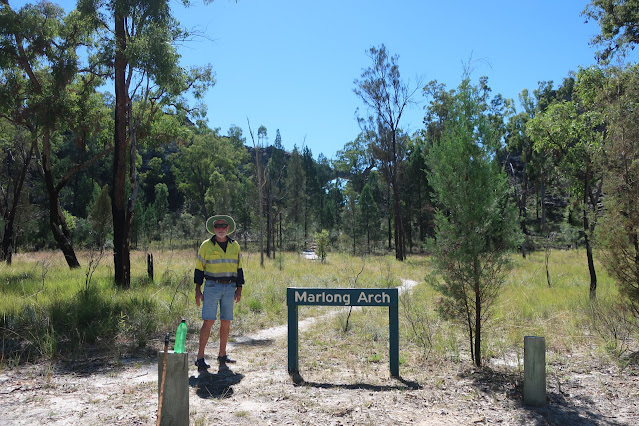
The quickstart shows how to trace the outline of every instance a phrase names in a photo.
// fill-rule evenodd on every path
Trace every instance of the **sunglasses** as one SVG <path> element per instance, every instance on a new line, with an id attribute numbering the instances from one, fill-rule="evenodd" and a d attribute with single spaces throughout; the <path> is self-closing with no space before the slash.
<path id="1" fill-rule="evenodd" d="M 225 228 L 229 226 L 227 225 L 229 224 L 217 223 L 213 225 L 214 228 L 219 229 Z"/>

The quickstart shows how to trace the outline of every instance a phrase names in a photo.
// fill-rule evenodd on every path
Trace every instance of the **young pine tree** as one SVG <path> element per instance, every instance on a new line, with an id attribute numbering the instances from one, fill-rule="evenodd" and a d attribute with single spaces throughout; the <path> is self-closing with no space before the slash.
<path id="1" fill-rule="evenodd" d="M 466 77 L 454 94 L 441 136 L 430 145 L 426 158 L 430 170 L 429 181 L 434 191 L 438 207 L 435 218 L 436 237 L 432 249 L 436 277 L 432 281 L 434 286 L 443 296 L 440 307 L 448 316 L 463 323 L 467 328 L 472 360 L 476 366 L 481 366 L 481 347 L 482 325 L 487 316 L 503 282 L 508 251 L 517 247 L 519 235 L 515 209 L 508 199 L 509 192 L 507 179 L 498 161 L 496 154 L 502 143 L 503 104 L 488 101 L 488 89 L 483 82 L 476 88 Z"/>

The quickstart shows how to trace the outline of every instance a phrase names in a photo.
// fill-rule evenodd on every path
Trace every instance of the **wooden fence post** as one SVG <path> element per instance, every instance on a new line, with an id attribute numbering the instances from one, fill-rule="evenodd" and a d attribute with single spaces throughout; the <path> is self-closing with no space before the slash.
<path id="1" fill-rule="evenodd" d="M 153 282 L 154 277 L 153 264 L 153 255 L 150 253 L 148 253 L 147 256 L 147 270 L 148 276 L 151 282 Z"/>

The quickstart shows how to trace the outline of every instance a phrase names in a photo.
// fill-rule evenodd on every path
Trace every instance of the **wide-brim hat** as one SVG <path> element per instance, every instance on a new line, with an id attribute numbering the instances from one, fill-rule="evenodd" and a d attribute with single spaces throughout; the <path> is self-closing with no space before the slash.
<path id="1" fill-rule="evenodd" d="M 219 220 L 224 220 L 229 224 L 229 228 L 227 232 L 229 235 L 235 231 L 236 227 L 234 219 L 230 216 L 226 215 L 214 215 L 209 218 L 206 223 L 206 228 L 209 233 L 215 234 L 214 227 L 214 223 Z"/>

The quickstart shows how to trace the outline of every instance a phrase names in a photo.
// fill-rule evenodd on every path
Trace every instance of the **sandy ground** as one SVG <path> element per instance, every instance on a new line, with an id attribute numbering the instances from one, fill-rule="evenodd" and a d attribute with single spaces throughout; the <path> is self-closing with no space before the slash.
<path id="1" fill-rule="evenodd" d="M 253 336 L 236 336 L 228 350 L 239 360 L 229 368 L 212 368 L 209 373 L 198 373 L 194 365 L 189 367 L 190 425 L 226 424 L 247 425 L 478 425 L 487 424 L 516 425 L 639 425 L 639 378 L 636 363 L 622 370 L 615 364 L 597 357 L 587 348 L 562 357 L 554 356 L 546 359 L 562 359 L 548 365 L 547 390 L 548 402 L 543 408 L 526 407 L 522 401 L 522 374 L 519 368 L 493 360 L 481 369 L 475 369 L 468 363 L 433 362 L 415 367 L 401 365 L 399 378 L 390 377 L 387 363 L 355 364 L 339 360 L 317 358 L 300 365 L 303 382 L 296 384 L 287 373 L 286 326 L 261 331 Z M 96 357 L 88 361 L 69 363 L 42 363 L 0 371 L 0 425 L 151 425 L 156 423 L 158 376 L 157 353 L 154 349 L 146 354 L 114 362 Z M 315 319 L 309 319 L 300 324 L 300 331 L 313 326 Z M 187 345 L 192 352 L 196 344 L 194 340 Z"/>

